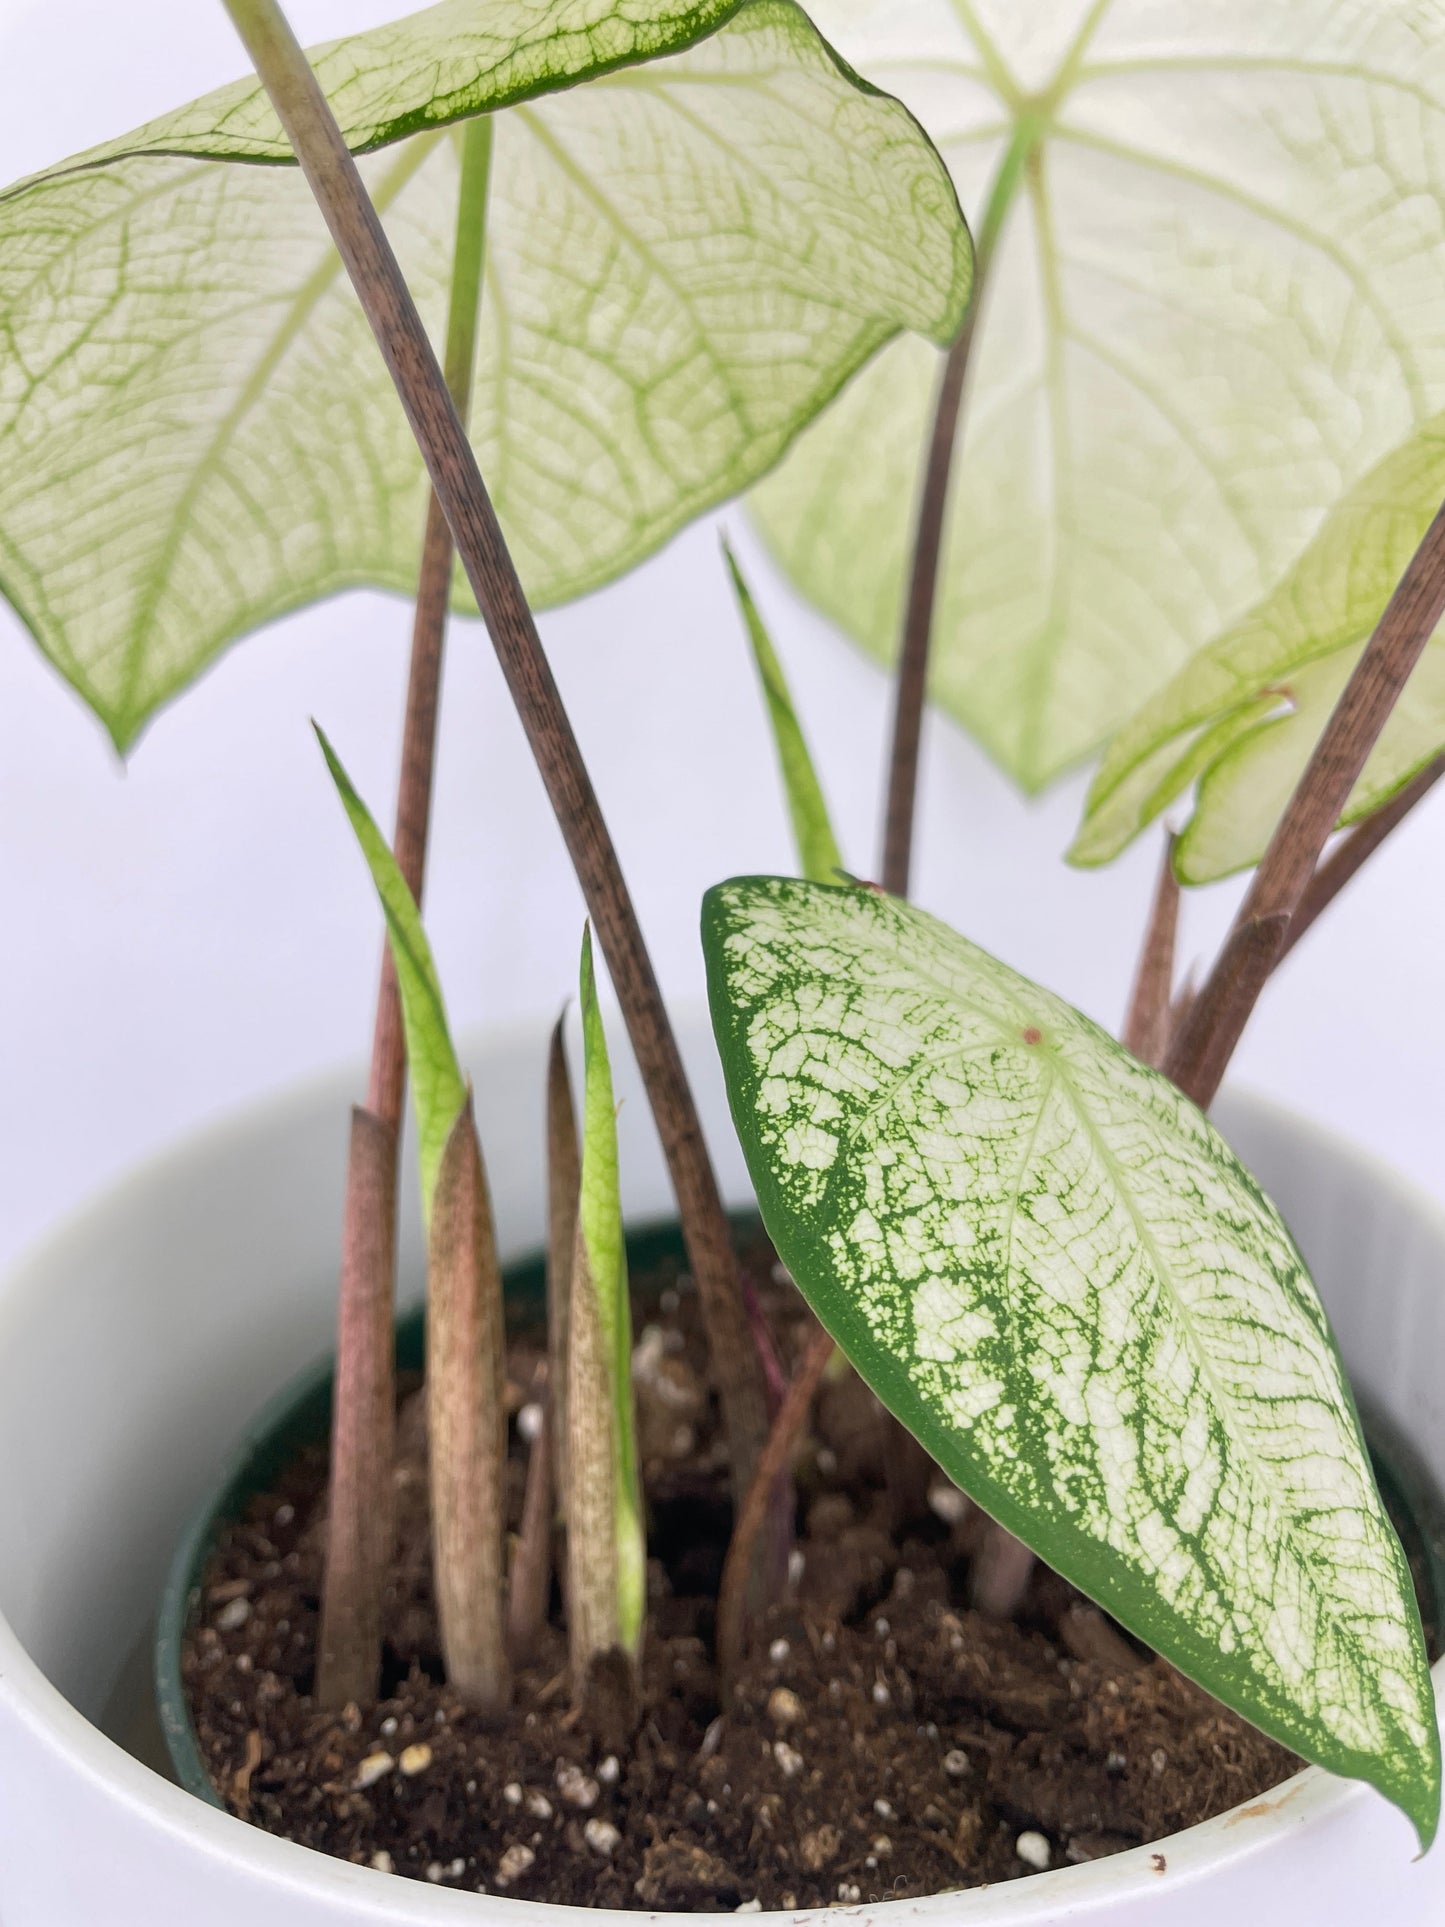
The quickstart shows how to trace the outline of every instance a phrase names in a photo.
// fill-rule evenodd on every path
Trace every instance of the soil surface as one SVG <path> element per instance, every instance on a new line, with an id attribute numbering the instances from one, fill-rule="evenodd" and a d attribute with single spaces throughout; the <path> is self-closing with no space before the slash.
<path id="1" fill-rule="evenodd" d="M 208 1567 L 183 1666 L 203 1753 L 227 1806 L 255 1824 L 363 1866 L 461 1889 L 590 1906 L 714 1911 L 798 1908 L 922 1894 L 998 1881 L 1154 1841 L 1270 1789 L 1299 1765 L 1290 1754 L 1139 1648 L 1054 1574 L 1036 1567 L 1021 1615 L 1002 1623 L 968 1610 L 969 1570 L 985 1522 L 923 1459 L 851 1373 L 825 1380 L 797 1474 L 799 1534 L 788 1598 L 757 1631 L 726 1713 L 712 1659 L 713 1612 L 731 1515 L 694 1295 L 670 1270 L 637 1293 L 658 1310 L 639 1338 L 635 1369 L 652 1560 L 640 1723 L 632 1736 L 583 1722 L 570 1707 L 559 1599 L 517 1679 L 514 1712 L 501 1724 L 468 1709 L 444 1686 L 431 1597 L 421 1408 L 412 1387 L 403 1402 L 396 1473 L 399 1550 L 388 1599 L 384 1697 L 376 1706 L 322 1714 L 311 1699 L 324 1513 L 325 1453 L 308 1453 L 224 1535 Z M 519 1524 L 528 1445 L 545 1368 L 535 1346 L 517 1343 L 510 1358 L 513 1529 Z M 795 1292 L 760 1249 L 750 1260 L 787 1369 L 812 1328 Z"/>

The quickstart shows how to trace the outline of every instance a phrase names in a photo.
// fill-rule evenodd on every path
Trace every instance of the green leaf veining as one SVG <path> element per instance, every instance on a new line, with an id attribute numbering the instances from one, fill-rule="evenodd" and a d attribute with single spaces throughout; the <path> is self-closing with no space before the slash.
<path id="1" fill-rule="evenodd" d="M 1343 1369 L 1311 1280 L 1280 1216 L 1197 1108 L 1080 1014 L 918 910 L 876 891 L 761 877 L 730 881 L 708 893 L 703 925 L 713 1016 L 733 1110 L 765 1221 L 785 1264 L 858 1371 L 964 1489 L 1037 1553 L 1214 1694 L 1311 1760 L 1371 1782 L 1405 1810 L 1427 1843 L 1437 1822 L 1441 1771 L 1432 1689 L 1409 1573 L 1376 1491 Z"/>
<path id="2" fill-rule="evenodd" d="M 976 219 L 1016 132 L 1035 135 L 989 271 L 945 526 L 931 692 L 1009 772 L 1031 790 L 1092 753 L 1182 665 L 1268 593 L 1354 483 L 1445 403 L 1445 262 L 1437 211 L 1445 186 L 1445 13 L 1426 0 L 916 0 L 816 0 L 814 18 L 853 63 L 915 107 L 952 169 L 966 212 Z M 924 341 L 901 340 L 868 366 L 753 497 L 769 547 L 808 596 L 873 655 L 891 662 L 897 647 L 918 481 L 940 358 Z"/>
<path id="3" fill-rule="evenodd" d="M 444 328 L 455 227 L 461 118 L 485 112 L 496 117 L 471 434 L 528 592 L 540 606 L 571 598 L 627 569 L 698 512 L 754 480 L 851 373 L 900 327 L 947 335 L 969 294 L 971 251 L 947 172 L 910 114 L 846 70 L 789 0 L 443 0 L 441 6 L 317 50 L 317 65 L 434 339 Z M 0 194 L 0 586 L 42 648 L 126 748 L 152 714 L 241 633 L 320 596 L 360 584 L 413 592 L 426 499 L 421 461 L 361 313 L 265 97 L 251 77 Z"/>

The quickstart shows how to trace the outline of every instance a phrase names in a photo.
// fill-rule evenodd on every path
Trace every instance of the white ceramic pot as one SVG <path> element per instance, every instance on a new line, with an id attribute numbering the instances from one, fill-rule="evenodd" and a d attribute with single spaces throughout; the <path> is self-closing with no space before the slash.
<path id="1" fill-rule="evenodd" d="M 303 1365 L 329 1349 L 347 1106 L 360 1078 L 342 1074 L 267 1105 L 143 1170 L 80 1217 L 0 1285 L 0 1927 L 339 1927 L 339 1923 L 537 1923 L 568 1927 L 562 1910 L 432 1888 L 341 1863 L 263 1834 L 185 1794 L 101 1729 L 142 1731 L 124 1700 L 126 1667 L 146 1678 L 150 1623 L 177 1536 L 258 1408 Z M 1151 1847 L 986 1890 L 849 1910 L 880 1922 L 931 1918 L 970 1927 L 1041 1927 L 1085 1921 L 1108 1927 L 1213 1927 L 1264 1922 L 1432 1927 L 1445 1920 L 1445 1847 L 1418 1861 L 1409 1825 L 1375 1793 L 1309 1769 L 1265 1798 Z M 1223 1128 L 1281 1206 L 1311 1262 L 1359 1390 L 1406 1434 L 1445 1485 L 1445 1213 L 1358 1152 L 1262 1101 L 1235 1093 L 1218 1107 Z M 540 1243 L 543 1030 L 480 1039 L 468 1052 L 505 1252 L 516 1256 Z M 632 1067 L 619 1063 L 624 1191 L 632 1220 L 665 1214 L 671 1201 Z M 695 1020 L 683 1038 L 730 1202 L 748 1201 L 709 1036 Z M 402 1273 L 416 1288 L 421 1251 L 414 1204 L 403 1222 Z M 835 1913 L 789 1917 L 792 1927 L 837 1920 Z"/>

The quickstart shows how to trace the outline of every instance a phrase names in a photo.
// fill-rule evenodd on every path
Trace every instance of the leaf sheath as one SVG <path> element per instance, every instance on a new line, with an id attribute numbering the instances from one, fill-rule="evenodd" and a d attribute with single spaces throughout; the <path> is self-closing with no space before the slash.
<path id="1" fill-rule="evenodd" d="M 563 1017 L 559 1017 L 551 1036 L 548 1060 L 546 1103 L 547 1238 L 546 1274 L 549 1374 L 549 1426 L 553 1441 L 553 1462 L 558 1491 L 568 1491 L 567 1392 L 570 1307 L 580 1184 L 580 1158 L 575 1111 L 566 1058 Z"/>
<path id="2" fill-rule="evenodd" d="M 390 1123 L 359 1107 L 353 1109 L 348 1153 L 336 1374 L 331 1431 L 331 1476 L 316 1695 L 320 1705 L 332 1709 L 370 1703 L 377 1695 L 382 1649 L 382 1604 L 386 1569 L 393 1551 L 394 1365 L 393 1298 L 397 1134 Z"/>
<path id="3" fill-rule="evenodd" d="M 502 1285 L 480 1152 L 470 1098 L 455 1121 L 439 1167 L 429 1229 L 426 1387 L 433 1571 L 443 1656 L 449 1685 L 471 1703 L 492 1711 L 505 1706 L 511 1692 L 504 1619 L 505 1440 Z"/>
<path id="4" fill-rule="evenodd" d="M 1169 1044 L 1172 993 L 1180 892 L 1174 869 L 1175 836 L 1170 832 L 1166 838 L 1122 1035 L 1124 1046 L 1143 1062 L 1157 1068 L 1162 1062 Z"/>

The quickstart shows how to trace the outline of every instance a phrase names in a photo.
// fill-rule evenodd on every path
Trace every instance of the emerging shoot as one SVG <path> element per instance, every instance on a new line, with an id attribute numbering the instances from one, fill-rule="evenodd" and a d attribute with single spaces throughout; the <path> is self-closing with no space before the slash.
<path id="1" fill-rule="evenodd" d="M 577 1219 L 568 1352 L 569 1464 L 565 1498 L 568 1552 L 568 1636 L 573 1698 L 583 1706 L 594 1664 L 618 1648 L 634 1663 L 640 1650 L 644 1617 L 646 1568 L 631 1370 L 632 1334 L 618 1176 L 618 1155 L 611 1071 L 596 991 L 589 929 L 583 939 L 579 988 L 584 1041 L 584 1092 L 580 1202 Z"/>
<path id="2" fill-rule="evenodd" d="M 730 546 L 724 541 L 723 551 L 736 599 L 746 627 L 764 693 L 797 851 L 800 873 L 812 881 L 835 883 L 844 869 L 822 791 L 785 676 L 768 631 Z"/>
<path id="3" fill-rule="evenodd" d="M 381 900 L 396 969 L 411 1069 L 428 1258 L 428 1306 L 426 1391 L 434 1582 L 443 1655 L 450 1684 L 464 1697 L 485 1708 L 502 1708 L 510 1694 L 503 1613 L 505 1459 L 504 1340 L 501 1277 L 470 1093 L 456 1056 L 432 954 L 415 903 L 391 851 L 320 729 L 323 752 Z"/>

